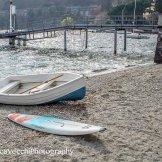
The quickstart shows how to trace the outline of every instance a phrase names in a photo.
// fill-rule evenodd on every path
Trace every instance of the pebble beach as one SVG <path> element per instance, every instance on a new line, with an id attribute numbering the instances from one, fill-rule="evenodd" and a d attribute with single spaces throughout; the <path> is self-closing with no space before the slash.
<path id="1" fill-rule="evenodd" d="M 161 132 L 162 118 L 162 65 L 147 65 L 147 66 L 128 68 L 124 70 L 92 77 L 86 78 L 87 95 L 82 101 L 72 102 L 66 102 L 41 106 L 22 106 L 0 105 L 0 135 L 1 139 L 0 146 L 0 162 L 19 161 L 37 161 L 68 162 L 91 161 L 101 162 L 102 161 L 119 162 L 123 161 L 130 162 L 158 162 L 162 161 L 162 136 Z M 76 121 L 105 127 L 107 130 L 103 132 L 90 135 L 73 137 L 60 136 L 34 131 L 11 122 L 6 117 L 9 113 L 13 113 L 16 112 L 39 115 L 57 115 L 60 117 Z M 71 150 L 67 153 L 51 154 L 6 154 L 1 152 L 8 149 L 8 150 L 14 150 L 34 149 L 41 150 Z"/>

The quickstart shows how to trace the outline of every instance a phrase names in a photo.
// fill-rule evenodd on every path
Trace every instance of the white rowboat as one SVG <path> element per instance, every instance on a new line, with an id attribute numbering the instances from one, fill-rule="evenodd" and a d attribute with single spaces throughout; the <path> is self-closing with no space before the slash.
<path id="1" fill-rule="evenodd" d="M 43 74 L 33 75 L 15 76 L 11 76 L 4 79 L 0 81 L 0 103 L 6 104 L 21 105 L 34 105 L 50 103 L 61 101 L 66 101 L 70 100 L 71 101 L 80 100 L 84 98 L 86 90 L 83 76 L 81 75 L 70 73 L 58 73 L 54 74 Z"/>

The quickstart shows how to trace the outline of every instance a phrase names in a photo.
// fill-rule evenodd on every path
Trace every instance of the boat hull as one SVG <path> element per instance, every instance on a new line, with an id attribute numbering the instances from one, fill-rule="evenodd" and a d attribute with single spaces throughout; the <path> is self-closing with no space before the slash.
<path id="1" fill-rule="evenodd" d="M 85 97 L 86 91 L 84 80 L 85 79 L 81 76 L 68 82 L 67 83 L 57 87 L 37 93 L 29 94 L 6 94 L 0 93 L 0 103 L 4 104 L 17 105 L 37 105 L 51 103 L 55 103 L 61 101 L 74 101 L 83 99 Z M 67 78 L 68 76 L 68 75 L 64 77 Z M 15 77 L 14 79 L 16 79 Z"/>
<path id="2" fill-rule="evenodd" d="M 53 100 L 49 102 L 43 104 L 56 103 L 62 101 L 74 101 L 81 100 L 85 97 L 86 93 L 86 87 L 83 87 L 79 89 L 64 96 L 60 98 Z"/>

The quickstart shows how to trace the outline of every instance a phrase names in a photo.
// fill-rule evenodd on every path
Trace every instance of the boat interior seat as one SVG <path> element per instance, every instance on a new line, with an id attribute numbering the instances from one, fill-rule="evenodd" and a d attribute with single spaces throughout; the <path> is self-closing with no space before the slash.
<path id="1" fill-rule="evenodd" d="M 2 88 L 0 89 L 0 93 L 6 93 L 12 89 L 20 84 L 20 81 L 14 81 L 12 82 L 11 82 Z"/>
<path id="2" fill-rule="evenodd" d="M 44 83 L 40 85 L 39 86 L 34 88 L 30 90 L 30 93 L 34 93 L 40 91 L 42 91 L 46 89 L 50 88 L 51 85 L 56 86 L 56 81 L 54 80 L 52 80 L 46 83 Z"/>

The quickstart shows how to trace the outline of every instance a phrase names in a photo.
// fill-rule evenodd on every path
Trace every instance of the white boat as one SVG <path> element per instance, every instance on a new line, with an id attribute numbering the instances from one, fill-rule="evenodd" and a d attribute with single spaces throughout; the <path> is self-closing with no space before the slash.
<path id="1" fill-rule="evenodd" d="M 142 35 L 138 33 L 133 33 L 128 35 L 127 34 L 127 38 L 136 39 L 149 39 L 151 37 L 144 35 Z"/>
<path id="2" fill-rule="evenodd" d="M 34 105 L 50 103 L 61 101 L 69 101 L 67 100 L 73 101 L 80 100 L 84 98 L 86 91 L 84 80 L 83 76 L 81 75 L 70 73 L 58 73 L 56 74 L 41 74 L 35 75 L 15 76 L 11 76 L 4 79 L 0 81 L 0 103 L 4 104 L 23 105 Z"/>
<path id="3" fill-rule="evenodd" d="M 141 33 L 136 33 L 134 32 L 139 32 L 139 30 L 137 29 L 133 29 L 133 33 L 127 35 L 127 38 L 136 39 L 149 39 L 150 37 L 145 35 L 141 35 Z M 136 21 L 136 14 L 137 4 L 137 0 L 134 0 L 134 18 L 133 25 L 135 25 Z"/>

